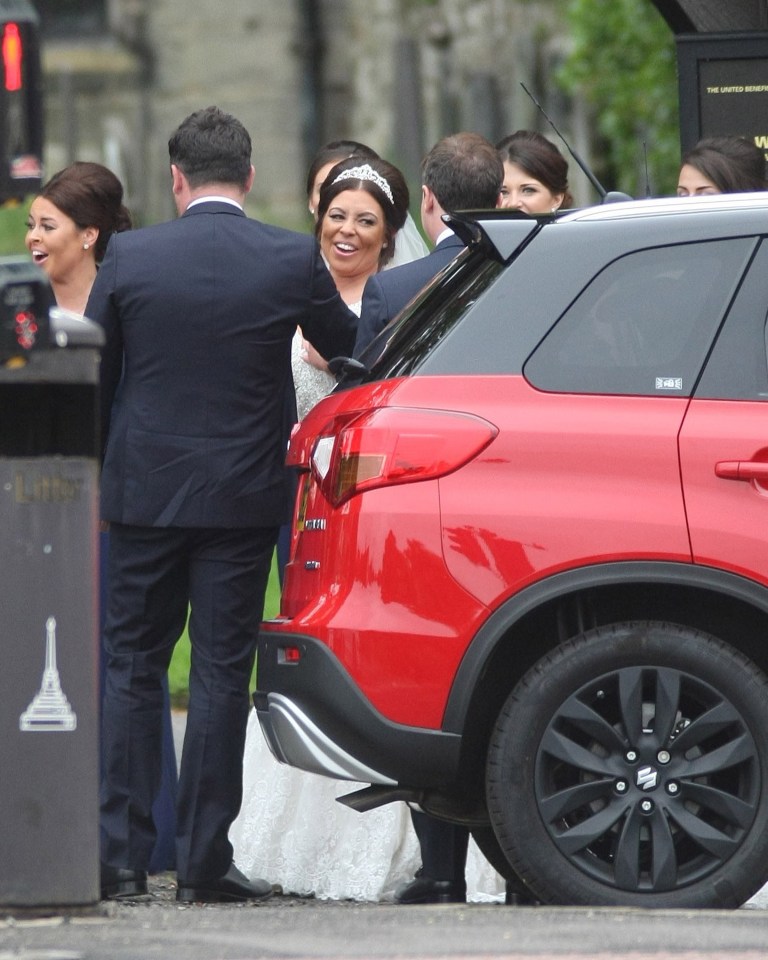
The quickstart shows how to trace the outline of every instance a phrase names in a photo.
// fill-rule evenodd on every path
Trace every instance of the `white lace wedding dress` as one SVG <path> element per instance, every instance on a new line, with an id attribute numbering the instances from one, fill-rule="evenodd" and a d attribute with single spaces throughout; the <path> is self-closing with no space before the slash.
<path id="1" fill-rule="evenodd" d="M 235 863 L 249 878 L 262 877 L 283 887 L 284 892 L 321 899 L 390 900 L 398 884 L 411 879 L 420 865 L 420 851 L 407 806 L 400 801 L 360 814 L 337 802 L 336 798 L 366 785 L 330 779 L 281 764 L 273 756 L 262 733 L 255 710 L 250 711 L 244 755 L 243 799 L 241 810 L 230 831 Z M 309 365 L 302 357 L 303 339 L 298 331 L 292 347 L 292 365 L 299 418 L 333 388 L 333 377 Z M 466 873 L 469 900 L 504 902 L 504 881 L 490 866 L 474 843 L 470 841 Z M 348 305 L 359 317 L 361 302 Z"/>
<path id="2" fill-rule="evenodd" d="M 268 747 L 254 710 L 249 717 L 245 753 L 242 808 L 230 831 L 235 863 L 249 877 L 263 877 L 282 886 L 285 893 L 327 899 L 370 901 L 391 900 L 397 884 L 411 879 L 420 865 L 419 847 L 406 804 L 397 802 L 360 814 L 338 803 L 335 799 L 363 785 L 307 773 L 277 762 Z M 504 902 L 504 881 L 490 866 L 471 840 L 466 869 L 468 899 L 478 902 Z"/>

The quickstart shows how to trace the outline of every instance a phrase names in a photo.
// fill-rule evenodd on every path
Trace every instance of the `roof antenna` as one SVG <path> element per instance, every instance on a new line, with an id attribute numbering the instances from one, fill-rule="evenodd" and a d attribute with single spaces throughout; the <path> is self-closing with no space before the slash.
<path id="1" fill-rule="evenodd" d="M 563 143 L 571 156 L 595 188 L 600 196 L 603 203 L 633 199 L 629 195 L 616 191 L 607 192 L 579 154 L 573 149 L 537 100 L 522 81 L 520 85 Z"/>
<path id="2" fill-rule="evenodd" d="M 645 182 L 646 191 L 645 194 L 646 198 L 651 198 L 651 190 L 649 174 L 648 161 L 647 141 L 643 139 L 643 154 L 644 160 Z"/>

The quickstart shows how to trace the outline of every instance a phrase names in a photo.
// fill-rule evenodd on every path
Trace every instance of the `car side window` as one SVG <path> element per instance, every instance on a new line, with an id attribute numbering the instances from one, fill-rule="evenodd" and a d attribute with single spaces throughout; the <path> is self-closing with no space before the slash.
<path id="1" fill-rule="evenodd" d="M 666 246 L 636 251 L 610 263 L 585 288 L 541 342 L 524 366 L 524 374 L 533 386 L 546 391 L 601 394 L 690 396 L 724 314 L 734 295 L 756 243 L 755 238 L 741 238 Z"/>
<path id="2" fill-rule="evenodd" d="M 713 351 L 696 390 L 696 397 L 711 399 L 768 400 L 768 240 L 763 240 L 717 340 Z"/>

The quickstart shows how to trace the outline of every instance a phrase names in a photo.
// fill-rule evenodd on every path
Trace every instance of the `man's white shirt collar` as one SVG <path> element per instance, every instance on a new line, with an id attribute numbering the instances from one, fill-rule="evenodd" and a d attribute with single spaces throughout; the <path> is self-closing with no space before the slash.
<path id="1" fill-rule="evenodd" d="M 242 211 L 243 207 L 236 201 L 231 198 L 217 195 L 197 197 L 189 203 L 186 209 L 187 210 L 198 204 L 210 202 L 217 202 L 226 203 L 234 206 L 238 209 Z"/>
<path id="2" fill-rule="evenodd" d="M 435 246 L 439 245 L 442 242 L 451 236 L 454 235 L 454 231 L 447 227 L 438 235 L 435 242 Z"/>

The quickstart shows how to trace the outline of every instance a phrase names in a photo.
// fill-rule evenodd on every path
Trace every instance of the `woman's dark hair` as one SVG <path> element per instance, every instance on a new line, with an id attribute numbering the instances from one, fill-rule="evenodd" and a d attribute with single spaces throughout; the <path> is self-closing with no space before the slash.
<path id="1" fill-rule="evenodd" d="M 362 157 L 375 160 L 380 156 L 371 148 L 355 140 L 336 140 L 328 143 L 321 147 L 315 155 L 310 165 L 307 178 L 306 189 L 307 198 L 311 198 L 316 177 L 321 168 L 329 163 L 336 163 L 354 156 Z"/>
<path id="2" fill-rule="evenodd" d="M 763 151 L 747 138 L 732 136 L 723 136 L 704 139 L 700 141 L 682 157 L 682 165 L 690 165 L 715 185 L 721 193 L 745 192 L 765 190 L 768 186 L 766 182 L 766 163 Z"/>
<path id="3" fill-rule="evenodd" d="M 382 248 L 379 260 L 379 270 L 394 256 L 396 233 L 404 226 L 407 217 L 409 205 L 409 192 L 404 176 L 398 168 L 383 159 L 355 155 L 339 163 L 331 169 L 321 188 L 317 214 L 316 237 L 320 237 L 323 220 L 335 197 L 345 190 L 364 190 L 376 200 L 384 213 L 386 246 Z M 390 188 L 391 200 L 385 188 L 385 183 Z"/>
<path id="4" fill-rule="evenodd" d="M 574 205 L 568 182 L 568 164 L 557 146 L 536 131 L 519 130 L 501 140 L 496 146 L 503 162 L 509 162 L 522 168 L 527 174 L 540 182 L 553 194 L 563 194 L 562 208 L 567 208 Z"/>
<path id="5" fill-rule="evenodd" d="M 104 166 L 95 162 L 77 161 L 52 176 L 42 188 L 39 195 L 48 200 L 73 221 L 80 230 L 92 227 L 98 228 L 98 238 L 94 247 L 96 263 L 101 262 L 111 235 L 132 228 L 131 214 L 123 204 L 123 187 L 117 176 Z"/>

